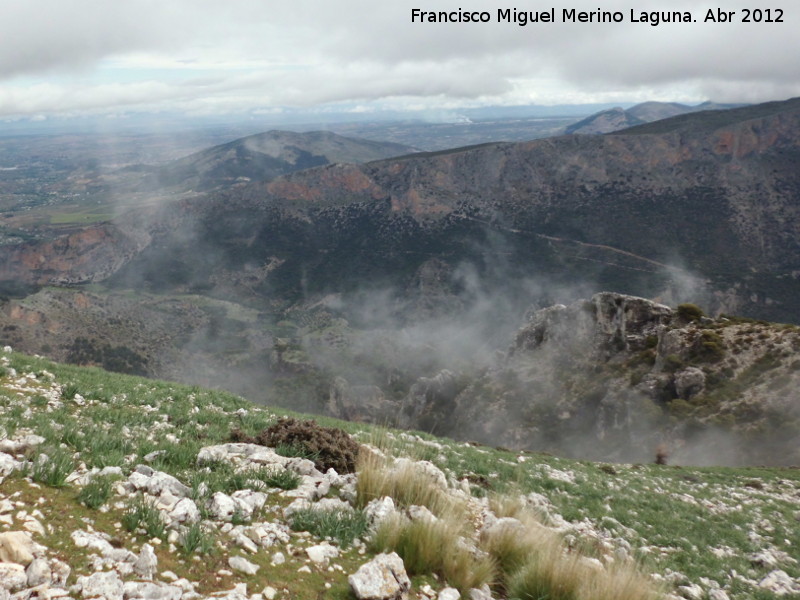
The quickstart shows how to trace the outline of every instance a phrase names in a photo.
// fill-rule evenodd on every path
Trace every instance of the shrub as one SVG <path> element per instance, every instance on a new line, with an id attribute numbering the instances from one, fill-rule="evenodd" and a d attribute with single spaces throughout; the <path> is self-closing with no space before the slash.
<path id="1" fill-rule="evenodd" d="M 332 467 L 339 473 L 350 473 L 355 471 L 360 446 L 343 429 L 320 427 L 314 420 L 306 421 L 289 418 L 283 418 L 254 437 L 248 436 L 239 430 L 234 430 L 231 435 L 234 441 L 260 444 L 271 447 L 292 447 L 315 456 L 314 461 L 317 468 L 323 472 Z"/>
<path id="2" fill-rule="evenodd" d="M 705 313 L 700 307 L 695 304 L 689 303 L 684 303 L 677 306 L 677 313 L 678 317 L 686 321 L 697 321 L 704 317 Z"/>
<path id="3" fill-rule="evenodd" d="M 530 556 L 524 566 L 511 576 L 508 583 L 509 597 L 524 600 L 578 600 L 579 592 L 586 569 L 580 565 L 578 556 L 563 554 L 557 546 L 546 551 L 541 550 Z"/>
<path id="4" fill-rule="evenodd" d="M 451 585 L 466 593 L 469 589 L 492 583 L 495 569 L 493 560 L 485 555 L 476 555 L 459 538 L 461 524 L 451 519 L 428 520 L 422 519 L 410 521 L 396 514 L 395 517 L 384 520 L 373 537 L 371 544 L 376 551 L 384 552 L 395 551 L 400 555 L 408 572 L 413 575 L 434 574 L 441 576 Z"/>
<path id="5" fill-rule="evenodd" d="M 651 600 L 662 597 L 660 591 L 650 579 L 632 567 L 621 565 L 611 565 L 601 571 L 593 571 L 586 576 L 581 590 L 581 596 L 593 600 Z"/>
<path id="6" fill-rule="evenodd" d="M 357 505 L 363 507 L 374 499 L 390 495 L 399 506 L 408 507 L 414 505 L 425 506 L 438 516 L 450 516 L 463 513 L 463 504 L 434 484 L 429 476 L 410 461 L 398 466 L 391 466 L 385 458 L 365 453 L 359 463 L 359 475 L 356 483 Z"/>
<path id="7" fill-rule="evenodd" d="M 341 547 L 346 548 L 365 533 L 368 524 L 365 514 L 361 511 L 333 510 L 321 510 L 305 509 L 293 513 L 291 519 L 291 528 L 296 531 L 307 531 L 318 537 L 335 539 Z"/>

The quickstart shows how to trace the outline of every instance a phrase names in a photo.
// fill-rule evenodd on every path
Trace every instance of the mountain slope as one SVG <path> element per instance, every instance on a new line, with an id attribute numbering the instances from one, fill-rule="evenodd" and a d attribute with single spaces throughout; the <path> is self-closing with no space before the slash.
<path id="1" fill-rule="evenodd" d="M 231 434 L 251 436 L 276 423 L 282 412 L 252 405 L 227 394 L 53 364 L 4 350 L 0 359 L 0 536 L 5 562 L 0 562 L 0 587 L 25 595 L 37 584 L 39 593 L 143 597 L 166 596 L 178 600 L 251 597 L 251 593 L 280 598 L 354 598 L 346 578 L 377 553 L 370 531 L 352 524 L 361 512 L 368 462 L 361 462 L 357 474 L 319 473 L 311 460 L 281 456 L 269 447 L 230 442 Z M 387 480 L 396 469 L 406 469 L 419 489 L 436 490 L 410 507 L 414 492 L 406 487 L 372 503 L 365 516 L 375 523 L 389 515 L 421 522 L 443 512 L 432 499 L 446 497 L 469 506 L 469 517 L 460 522 L 462 542 L 482 549 L 498 523 L 511 528 L 518 537 L 533 518 L 541 535 L 555 536 L 557 550 L 569 546 L 567 557 L 581 557 L 580 566 L 568 572 L 583 578 L 625 572 L 636 562 L 645 562 L 670 599 L 698 597 L 769 600 L 799 592 L 800 569 L 792 553 L 800 541 L 796 525 L 800 481 L 796 470 L 664 467 L 657 465 L 600 464 L 458 443 L 424 434 L 411 434 L 328 420 L 323 424 L 347 429 L 359 443 L 376 445 L 391 457 L 380 465 Z M 409 549 L 398 550 L 411 573 L 412 597 L 433 598 L 450 582 Z M 328 541 L 317 523 L 297 517 L 328 510 L 328 521 L 341 527 Z M 265 486 L 258 484 L 267 463 L 270 473 L 296 474 Z M 614 587 L 605 595 L 578 593 L 578 600 L 620 597 Z M 495 586 L 490 598 L 505 599 L 503 586 Z M 642 587 L 635 598 L 653 598 Z M 356 536 L 350 544 L 345 529 Z"/>
<path id="2" fill-rule="evenodd" d="M 677 103 L 654 102 L 650 101 L 638 104 L 628 109 L 614 108 L 599 112 L 569 126 L 565 130 L 565 134 L 603 134 L 618 131 L 635 126 L 653 122 L 684 114 L 702 111 L 731 109 L 742 105 L 722 104 L 707 102 L 694 106 Z"/>
<path id="3" fill-rule="evenodd" d="M 159 186 L 179 186 L 186 189 L 202 190 L 243 181 L 266 181 L 291 172 L 332 163 L 361 163 L 414 152 L 413 148 L 399 144 L 380 142 L 346 137 L 323 131 L 298 133 L 286 131 L 270 131 L 239 139 L 229 143 L 207 149 L 170 163 L 158 171 L 156 181 Z"/>

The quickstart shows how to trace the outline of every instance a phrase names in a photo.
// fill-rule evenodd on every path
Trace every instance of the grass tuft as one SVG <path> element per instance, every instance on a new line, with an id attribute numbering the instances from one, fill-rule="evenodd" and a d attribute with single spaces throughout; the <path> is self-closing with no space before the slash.
<path id="1" fill-rule="evenodd" d="M 51 450 L 48 454 L 42 453 L 38 454 L 30 464 L 29 469 L 29 476 L 36 482 L 52 487 L 64 487 L 67 479 L 74 469 L 74 462 L 71 453 L 61 448 Z"/>
<path id="2" fill-rule="evenodd" d="M 97 509 L 106 503 L 112 495 L 114 481 L 118 478 L 111 476 L 97 476 L 92 478 L 90 482 L 80 490 L 77 497 L 78 501 L 91 509 Z"/>
<path id="3" fill-rule="evenodd" d="M 331 510 L 315 510 L 309 509 L 295 512 L 291 519 L 291 528 L 296 531 L 307 531 L 319 537 L 333 539 L 343 548 L 349 547 L 352 543 L 366 532 L 368 523 L 365 514 L 361 511 Z"/>

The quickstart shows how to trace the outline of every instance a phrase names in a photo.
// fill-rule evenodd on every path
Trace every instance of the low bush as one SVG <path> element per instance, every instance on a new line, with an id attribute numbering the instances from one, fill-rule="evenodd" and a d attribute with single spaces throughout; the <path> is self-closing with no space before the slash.
<path id="1" fill-rule="evenodd" d="M 477 588 L 493 582 L 495 570 L 494 560 L 484 554 L 476 554 L 458 538 L 463 524 L 450 519 L 429 520 L 421 519 L 410 521 L 398 515 L 392 518 L 386 519 L 377 530 L 371 542 L 373 549 L 379 552 L 396 551 L 403 559 L 405 567 L 411 575 L 435 574 L 444 578 L 448 583 L 465 593 L 472 588 Z"/>
<path id="2" fill-rule="evenodd" d="M 348 473 L 355 472 L 360 445 L 342 429 L 321 427 L 314 420 L 306 421 L 291 418 L 283 418 L 254 437 L 248 436 L 240 430 L 234 430 L 231 435 L 232 439 L 238 442 L 255 443 L 274 448 L 282 447 L 294 448 L 313 457 L 313 462 L 322 473 L 333 467 L 338 473 Z"/>

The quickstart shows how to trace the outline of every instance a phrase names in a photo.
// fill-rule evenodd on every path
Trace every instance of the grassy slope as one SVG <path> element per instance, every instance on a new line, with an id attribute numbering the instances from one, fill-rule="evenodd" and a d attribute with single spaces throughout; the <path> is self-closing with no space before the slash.
<path id="1" fill-rule="evenodd" d="M 390 435 L 398 452 L 430 460 L 458 479 L 468 477 L 476 494 L 516 490 L 542 493 L 552 504 L 551 511 L 574 523 L 586 519 L 612 541 L 625 538 L 649 570 L 664 574 L 669 569 L 683 573 L 694 583 L 704 576 L 727 585 L 732 569 L 750 579 L 759 580 L 770 570 L 752 566 L 746 556 L 769 544 L 793 556 L 800 545 L 800 530 L 795 516 L 800 509 L 800 470 L 660 467 L 653 465 L 602 465 L 537 454 L 521 454 L 434 438 L 425 434 L 395 434 L 376 431 L 376 427 L 316 417 L 321 424 L 338 426 L 360 436 Z M 234 425 L 253 435 L 287 411 L 257 407 L 230 394 L 108 373 L 101 370 L 60 365 L 14 353 L 7 356 L 18 377 L 10 379 L 8 369 L 0 369 L 0 430 L 10 435 L 25 428 L 45 437 L 49 446 L 64 442 L 89 468 L 119 464 L 126 473 L 147 454 L 156 450 L 167 451 L 153 466 L 190 483 L 198 449 L 227 440 Z M 74 488 L 32 488 L 16 475 L 0 485 L 2 495 L 19 494 L 16 500 L 39 506 L 53 530 L 42 543 L 59 551 L 78 571 L 85 559 L 76 554 L 68 535 L 88 518 L 96 529 L 121 537 L 130 550 L 143 542 L 115 526 L 125 508 L 112 504 L 108 514 L 80 506 Z M 349 598 L 345 572 L 318 572 L 298 578 L 295 572 L 302 563 L 291 560 L 278 567 L 269 566 L 268 550 L 247 558 L 265 567 L 257 575 L 245 579 L 252 594 L 267 584 L 288 589 L 294 598 L 314 597 L 326 581 L 332 585 L 327 597 Z M 232 582 L 214 574 L 236 550 L 222 549 L 201 562 L 159 548 L 160 570 L 170 569 L 202 584 L 202 593 L 230 588 Z M 87 399 L 84 407 L 66 399 L 61 407 L 48 412 L 46 400 L 34 391 L 53 386 L 47 371 L 65 388 L 67 398 L 76 392 Z M 735 580 L 728 587 L 732 597 L 769 598 L 774 596 Z M 336 562 L 351 573 L 366 559 L 352 549 Z M 800 565 L 788 563 L 779 566 L 793 577 L 800 577 Z M 711 549 L 720 549 L 731 556 L 715 557 Z M 291 542 L 302 549 L 304 537 Z"/>

